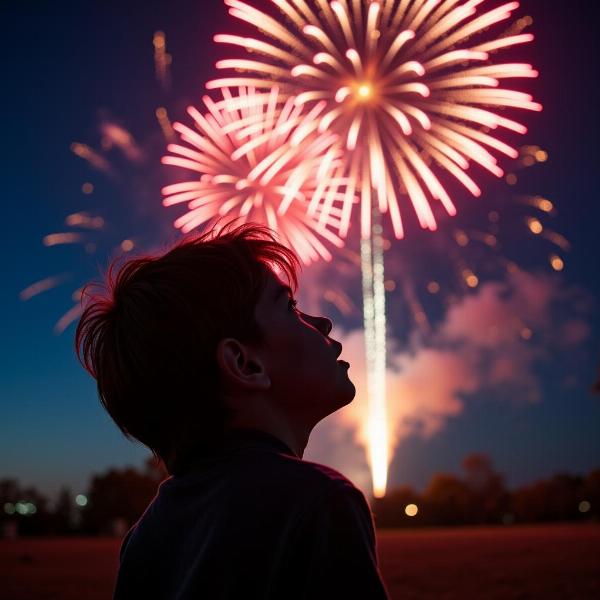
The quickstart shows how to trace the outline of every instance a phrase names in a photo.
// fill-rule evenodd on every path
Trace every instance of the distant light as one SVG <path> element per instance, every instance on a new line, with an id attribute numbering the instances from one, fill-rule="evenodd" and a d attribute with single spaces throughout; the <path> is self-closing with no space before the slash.
<path id="1" fill-rule="evenodd" d="M 30 502 L 26 503 L 27 514 L 34 514 L 37 512 L 37 508 L 36 505 Z"/>
<path id="2" fill-rule="evenodd" d="M 16 512 L 21 515 L 27 515 L 28 511 L 27 503 L 21 502 L 17 502 L 15 506 Z"/>
<path id="3" fill-rule="evenodd" d="M 4 504 L 4 511 L 6 514 L 13 515 L 15 512 L 15 505 L 12 503 L 7 502 L 7 503 Z"/>
<path id="4" fill-rule="evenodd" d="M 88 503 L 88 499 L 85 495 L 81 494 L 80 494 L 76 496 L 75 501 L 75 502 L 78 506 L 83 507 L 87 505 Z"/>
<path id="5" fill-rule="evenodd" d="M 553 203 L 549 200 L 543 198 L 539 198 L 538 201 L 537 205 L 539 209 L 543 211 L 548 213 L 552 211 L 554 207 Z"/>
<path id="6" fill-rule="evenodd" d="M 526 327 L 521 330 L 521 337 L 525 340 L 530 340 L 532 337 L 533 333 L 531 329 Z"/>
<path id="7" fill-rule="evenodd" d="M 538 162 L 546 162 L 548 159 L 548 153 L 543 150 L 539 150 L 535 153 L 535 157 Z"/>
<path id="8" fill-rule="evenodd" d="M 468 287 L 473 288 L 477 287 L 479 283 L 479 279 L 478 278 L 473 272 L 469 270 L 465 270 L 464 272 L 463 270 L 463 277 Z"/>
<path id="9" fill-rule="evenodd" d="M 588 501 L 586 501 L 585 500 L 580 502 L 578 508 L 580 513 L 586 513 L 590 511 L 591 507 L 591 503 Z"/>
<path id="10" fill-rule="evenodd" d="M 131 251 L 134 247 L 134 243 L 131 239 L 127 239 L 122 241 L 121 245 L 121 249 L 125 252 L 127 252 Z"/>
<path id="11" fill-rule="evenodd" d="M 533 156 L 528 155 L 523 158 L 522 161 L 525 166 L 531 166 L 536 163 L 536 158 Z"/>
<path id="12" fill-rule="evenodd" d="M 412 504 L 408 504 L 405 508 L 405 514 L 410 517 L 413 517 L 417 515 L 418 511 L 418 506 L 415 504 L 410 503 Z"/>
<path id="13" fill-rule="evenodd" d="M 559 256 L 555 255 L 551 255 L 550 258 L 550 263 L 552 267 L 555 271 L 562 271 L 564 268 L 564 262 Z"/>
<path id="14" fill-rule="evenodd" d="M 434 281 L 430 281 L 427 286 L 427 289 L 430 294 L 437 294 L 440 290 L 440 286 L 438 282 Z"/>
<path id="15" fill-rule="evenodd" d="M 81 189 L 83 193 L 88 195 L 93 193 L 94 189 L 93 183 L 87 182 L 83 184 Z"/>
<path id="16" fill-rule="evenodd" d="M 386 291 L 391 292 L 395 290 L 396 289 L 396 285 L 395 281 L 391 280 L 386 280 L 384 286 Z"/>
<path id="17" fill-rule="evenodd" d="M 530 218 L 529 220 L 528 218 L 527 224 L 529 228 L 532 233 L 537 235 L 543 232 L 543 228 L 544 229 L 542 224 L 538 219 L 534 218 Z"/>
<path id="18" fill-rule="evenodd" d="M 490 211 L 488 214 L 488 218 L 490 222 L 495 223 L 499 221 L 499 217 L 500 217 L 499 213 L 496 211 Z"/>
<path id="19" fill-rule="evenodd" d="M 511 173 L 507 175 L 505 179 L 507 184 L 513 186 L 518 182 L 518 179 L 516 175 Z"/>

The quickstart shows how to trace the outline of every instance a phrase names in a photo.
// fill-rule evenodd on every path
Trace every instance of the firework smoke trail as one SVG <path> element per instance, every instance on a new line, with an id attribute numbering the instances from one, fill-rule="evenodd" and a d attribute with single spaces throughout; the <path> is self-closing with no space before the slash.
<path id="1" fill-rule="evenodd" d="M 321 258 L 331 261 L 331 254 L 319 237 L 338 247 L 343 247 L 343 240 L 330 229 L 339 227 L 342 210 L 335 205 L 343 201 L 340 150 L 335 144 L 337 135 L 329 133 L 307 132 L 312 122 L 324 108 L 322 103 L 307 111 L 291 97 L 284 98 L 275 87 L 264 94 L 242 87 L 235 97 L 227 87 L 222 89 L 223 99 L 217 102 L 206 96 L 203 100 L 208 112 L 204 115 L 192 106 L 187 110 L 199 132 L 179 123 L 173 126 L 187 145 L 170 144 L 162 162 L 199 173 L 195 179 L 166 186 L 163 190 L 165 207 L 186 202 L 188 211 L 174 222 L 184 233 L 201 226 L 222 227 L 224 216 L 262 223 L 279 233 L 284 242 L 295 250 L 306 265 Z"/>
<path id="2" fill-rule="evenodd" d="M 384 285 L 383 254 L 376 251 L 382 242 L 375 230 L 379 226 L 380 212 L 389 214 L 396 238 L 405 236 L 397 190 L 409 200 L 422 228 L 436 230 L 437 224 L 430 202 L 438 200 L 449 215 L 457 213 L 452 200 L 429 164 L 434 161 L 440 170 L 450 174 L 476 197 L 482 192 L 467 171 L 473 162 L 499 177 L 504 175 L 492 150 L 515 159 L 518 151 L 487 131 L 503 129 L 522 134 L 527 131 L 524 125 L 490 110 L 514 108 L 538 111 L 542 108 L 529 94 L 500 87 L 500 80 L 537 77 L 537 73 L 528 63 L 491 63 L 490 53 L 532 41 L 533 35 L 511 32 L 491 39 L 487 29 L 510 18 L 520 3 L 511 1 L 486 11 L 481 8 L 485 0 L 384 0 L 380 1 L 352 0 L 273 1 L 285 19 L 277 19 L 241 0 L 225 0 L 231 15 L 259 29 L 267 39 L 218 34 L 214 41 L 239 47 L 253 54 L 250 58 L 218 61 L 217 67 L 246 73 L 208 82 L 208 89 L 240 85 L 272 88 L 275 79 L 284 92 L 295 95 L 297 104 L 324 103 L 325 108 L 311 126 L 320 132 L 333 131 L 340 135 L 339 147 L 346 147 L 344 173 L 349 176 L 339 230 L 342 238 L 348 233 L 355 194 L 359 190 L 366 346 L 370 378 L 377 381 L 369 384 L 374 424 L 370 453 L 374 475 L 387 469 L 387 456 L 375 442 L 385 436 L 385 386 L 378 363 L 385 360 L 385 311 Z M 385 493 L 385 478 L 378 475 L 374 491 L 377 497 Z"/>
<path id="3" fill-rule="evenodd" d="M 370 445 L 369 450 L 369 460 L 372 467 L 372 479 L 374 494 L 379 497 L 384 495 L 387 483 L 387 469 L 389 462 L 389 434 L 387 422 L 386 390 L 385 386 L 386 372 L 386 324 L 383 243 L 383 231 L 379 214 L 374 214 L 373 237 L 361 240 L 361 264 L 363 303 L 363 317 L 365 333 L 365 345 L 367 364 L 367 382 L 369 393 L 368 437 Z"/>

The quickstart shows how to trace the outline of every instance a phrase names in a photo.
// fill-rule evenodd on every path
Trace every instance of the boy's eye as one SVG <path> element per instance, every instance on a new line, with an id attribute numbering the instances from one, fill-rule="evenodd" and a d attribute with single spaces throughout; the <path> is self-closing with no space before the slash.
<path id="1" fill-rule="evenodd" d="M 288 307 L 290 311 L 292 311 L 296 309 L 297 305 L 297 300 L 290 298 L 288 303 Z"/>

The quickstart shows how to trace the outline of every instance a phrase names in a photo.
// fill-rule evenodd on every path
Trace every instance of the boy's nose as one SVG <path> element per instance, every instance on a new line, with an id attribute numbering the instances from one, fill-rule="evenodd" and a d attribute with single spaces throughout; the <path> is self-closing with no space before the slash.
<path id="1" fill-rule="evenodd" d="M 329 318 L 323 317 L 319 317 L 308 315 L 306 315 L 309 321 L 327 337 L 331 331 L 333 326 L 332 322 Z"/>
<path id="2" fill-rule="evenodd" d="M 323 317 L 319 317 L 319 319 L 322 323 L 324 330 L 325 335 L 328 336 L 331 331 L 333 326 L 332 322 L 329 318 Z"/>

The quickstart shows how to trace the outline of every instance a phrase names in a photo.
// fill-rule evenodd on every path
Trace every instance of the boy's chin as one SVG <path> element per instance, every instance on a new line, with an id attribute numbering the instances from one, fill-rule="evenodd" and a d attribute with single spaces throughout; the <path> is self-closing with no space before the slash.
<path id="1" fill-rule="evenodd" d="M 338 405 L 336 410 L 345 406 L 351 403 L 354 399 L 356 395 L 356 389 L 353 383 L 348 379 L 342 393 L 338 397 Z"/>

